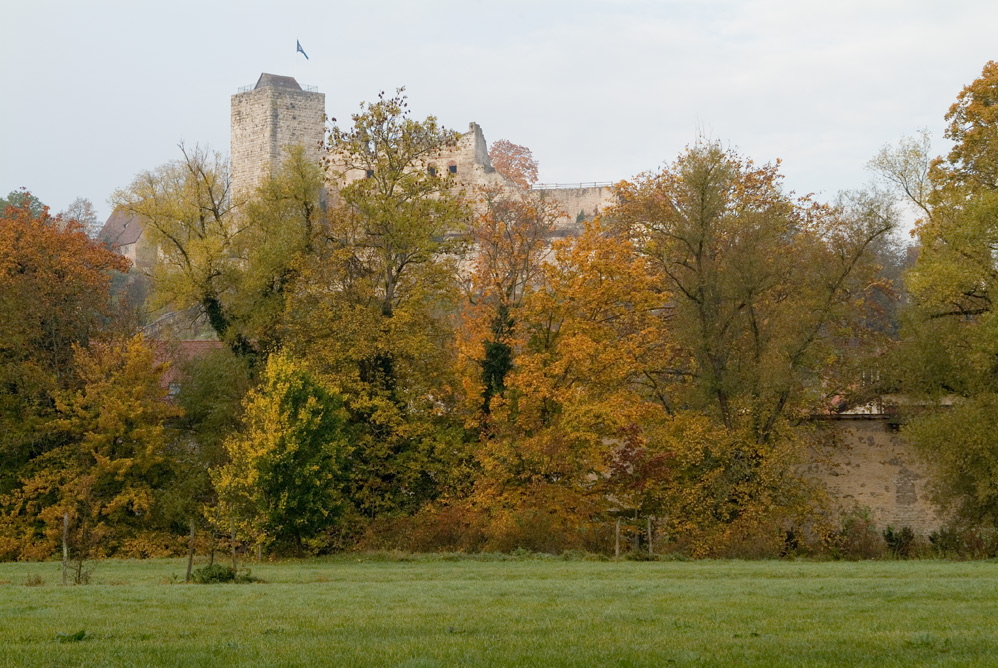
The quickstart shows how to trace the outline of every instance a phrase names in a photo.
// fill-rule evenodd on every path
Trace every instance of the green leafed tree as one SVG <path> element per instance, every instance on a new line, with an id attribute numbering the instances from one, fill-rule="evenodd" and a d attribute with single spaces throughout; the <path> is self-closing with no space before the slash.
<path id="1" fill-rule="evenodd" d="M 217 518 L 225 531 L 229 522 L 239 527 L 240 534 L 258 543 L 272 542 L 280 549 L 302 553 L 316 537 L 335 523 L 344 506 L 342 472 L 347 449 L 345 424 L 346 416 L 341 398 L 324 387 L 297 362 L 284 355 L 272 355 L 268 361 L 260 386 L 249 393 L 246 399 L 242 430 L 224 442 L 229 462 L 212 472 L 219 499 Z"/>
<path id="2" fill-rule="evenodd" d="M 454 451 L 447 410 L 453 405 L 456 383 L 451 314 L 458 297 L 457 271 L 461 239 L 469 212 L 442 161 L 457 139 L 456 134 L 439 126 L 435 118 L 412 119 L 403 95 L 383 96 L 363 106 L 348 128 L 332 130 L 325 162 L 333 187 L 316 261 L 303 267 L 287 309 L 288 342 L 307 358 L 311 369 L 341 390 L 350 410 L 354 449 L 350 462 L 349 485 L 356 512 L 368 518 L 412 509 L 438 493 L 448 474 L 438 458 L 441 453 Z"/>
<path id="3" fill-rule="evenodd" d="M 0 198 L 0 212 L 2 212 L 9 206 L 21 209 L 26 209 L 29 213 L 35 217 L 41 216 L 45 205 L 35 196 L 25 189 L 11 191 L 5 198 Z"/>

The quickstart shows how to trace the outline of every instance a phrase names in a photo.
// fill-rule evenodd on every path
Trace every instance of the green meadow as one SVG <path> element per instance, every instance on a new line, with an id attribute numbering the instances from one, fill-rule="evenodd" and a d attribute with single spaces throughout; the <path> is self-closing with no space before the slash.
<path id="1" fill-rule="evenodd" d="M 552 558 L 343 557 L 249 565 L 258 584 L 183 585 L 183 560 L 109 561 L 98 563 L 89 586 L 61 586 L 58 563 L 2 563 L 0 569 L 0 666 L 467 666 L 670 666 L 674 665 L 835 666 L 998 665 L 998 564 L 987 562 L 805 562 L 757 561 L 649 562 L 565 561 Z"/>

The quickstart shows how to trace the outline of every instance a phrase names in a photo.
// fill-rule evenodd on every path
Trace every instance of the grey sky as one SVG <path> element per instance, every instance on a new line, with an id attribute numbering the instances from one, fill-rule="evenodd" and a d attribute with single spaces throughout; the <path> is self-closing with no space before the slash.
<path id="1" fill-rule="evenodd" d="M 780 159 L 789 188 L 827 198 L 870 179 L 863 165 L 883 145 L 928 127 L 942 152 L 943 115 L 962 87 L 978 77 L 986 61 L 997 56 L 998 3 L 964 1 L 700 1 L 603 0 L 478 2 L 471 0 L 223 2 L 176 0 L 169 2 L 12 0 L 5 4 L 0 69 L 4 90 L 0 113 L 0 195 L 23 185 L 57 211 L 79 195 L 92 199 L 102 217 L 109 213 L 107 198 L 139 172 L 178 157 L 177 142 L 206 144 L 227 154 L 229 139 L 229 99 L 238 87 L 254 83 L 261 71 L 290 75 L 326 93 L 327 114 L 346 123 L 361 101 L 405 85 L 416 115 L 436 114 L 446 126 L 463 131 L 470 120 L 480 123 L 489 142 L 502 138 L 532 147 L 545 183 L 624 179 L 672 160 L 700 132 L 731 145 L 759 163 Z M 311 60 L 294 52 L 299 39 Z"/>

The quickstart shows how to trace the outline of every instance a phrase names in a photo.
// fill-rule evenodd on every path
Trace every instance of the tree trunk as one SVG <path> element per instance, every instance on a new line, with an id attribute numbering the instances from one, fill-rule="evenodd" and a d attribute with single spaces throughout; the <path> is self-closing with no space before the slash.
<path id="1" fill-rule="evenodd" d="M 64 519 L 62 537 L 62 549 L 63 553 L 62 560 L 62 583 L 65 587 L 67 583 L 68 553 L 68 534 L 69 516 L 68 512 L 64 512 Z"/>
<path id="2" fill-rule="evenodd" d="M 191 579 L 194 553 L 195 549 L 194 547 L 195 533 L 195 524 L 193 518 L 190 521 L 190 530 L 189 547 L 185 583 L 189 583 Z"/>
<path id="3" fill-rule="evenodd" d="M 234 519 L 230 524 L 230 538 L 231 550 L 232 570 L 237 571 L 236 539 L 236 533 Z"/>

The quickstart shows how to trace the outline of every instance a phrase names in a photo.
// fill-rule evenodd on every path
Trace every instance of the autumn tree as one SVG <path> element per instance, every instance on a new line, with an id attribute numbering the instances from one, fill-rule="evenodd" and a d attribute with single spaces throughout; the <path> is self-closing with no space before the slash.
<path id="1" fill-rule="evenodd" d="M 713 143 L 697 144 L 661 172 L 644 175 L 617 188 L 621 203 L 611 215 L 618 224 L 626 227 L 659 273 L 663 285 L 673 296 L 673 330 L 689 361 L 661 375 L 658 385 L 670 405 L 700 407 L 715 415 L 727 429 L 747 428 L 758 443 L 770 441 L 782 419 L 818 404 L 829 390 L 825 383 L 848 350 L 842 344 L 860 334 L 868 301 L 876 287 L 872 245 L 894 228 L 892 212 L 872 207 L 850 210 L 830 208 L 783 193 L 776 165 L 758 167 Z"/>
<path id="2" fill-rule="evenodd" d="M 902 344 L 893 364 L 901 389 L 931 404 L 944 398 L 951 406 L 928 411 L 914 418 L 905 432 L 924 451 L 937 470 L 937 498 L 962 522 L 994 526 L 998 518 L 998 495 L 991 472 L 998 461 L 998 449 L 988 415 L 998 396 L 998 347 L 995 343 L 998 323 L 992 303 L 998 293 L 998 270 L 993 253 L 998 243 L 998 114 L 994 107 L 998 94 L 998 62 L 987 62 L 980 77 L 963 89 L 946 115 L 946 137 L 954 143 L 948 155 L 931 160 L 928 141 L 906 140 L 881 152 L 872 165 L 923 213 L 914 228 L 920 243 L 918 259 L 905 278 L 911 301 L 906 313 Z"/>
<path id="3" fill-rule="evenodd" d="M 269 358 L 260 386 L 246 396 L 244 428 L 224 442 L 229 461 L 214 471 L 213 476 L 219 496 L 218 516 L 239 525 L 240 533 L 259 543 L 274 542 L 280 548 L 293 550 L 301 554 L 308 543 L 335 522 L 344 505 L 341 474 L 347 449 L 345 422 L 346 416 L 341 398 L 318 383 L 299 363 L 284 355 L 274 355 Z"/>
<path id="4" fill-rule="evenodd" d="M 114 205 L 143 220 L 146 233 L 159 250 L 159 260 L 154 270 L 152 308 L 193 309 L 205 318 L 220 340 L 226 341 L 238 354 L 251 354 L 253 347 L 243 334 L 233 327 L 233 316 L 225 305 L 235 279 L 234 244 L 241 230 L 230 199 L 228 165 L 221 155 L 196 146 L 191 150 L 181 144 L 182 159 L 139 174 L 128 188 L 114 193 Z"/>
<path id="5" fill-rule="evenodd" d="M 579 238 L 556 241 L 551 259 L 543 264 L 539 284 L 525 295 L 515 331 L 515 364 L 507 376 L 505 391 L 493 397 L 487 430 L 477 451 L 482 470 L 472 500 L 488 517 L 489 544 L 500 549 L 519 547 L 548 550 L 584 546 L 586 531 L 614 503 L 603 481 L 607 475 L 622 474 L 627 467 L 611 466 L 623 440 L 640 450 L 659 445 L 646 440 L 655 423 L 665 417 L 661 405 L 644 397 L 637 382 L 646 369 L 659 367 L 670 354 L 664 305 L 668 298 L 657 290 L 645 259 L 636 253 L 628 239 L 591 223 Z"/>
<path id="6" fill-rule="evenodd" d="M 181 144 L 182 159 L 140 174 L 130 187 L 115 194 L 115 204 L 142 219 L 150 239 L 159 249 L 159 261 L 153 272 L 152 307 L 192 311 L 198 317 L 204 317 L 214 333 L 236 353 L 252 362 L 261 355 L 280 348 L 281 323 L 288 288 L 298 274 L 298 263 L 307 262 L 322 224 L 323 177 L 319 165 L 308 161 L 301 146 L 288 146 L 282 163 L 245 202 L 231 199 L 228 164 L 220 155 L 198 147 L 190 150 Z"/>
<path id="7" fill-rule="evenodd" d="M 520 188 L 528 189 L 538 181 L 538 164 L 529 148 L 516 144 L 504 139 L 500 139 L 493 143 L 489 150 L 489 160 L 495 170 Z"/>
<path id="8" fill-rule="evenodd" d="M 16 480 L 20 466 L 50 447 L 43 424 L 52 417 L 56 393 L 69 387 L 74 375 L 74 345 L 84 345 L 107 325 L 114 312 L 109 297 L 110 272 L 127 270 L 128 260 L 88 240 L 79 226 L 72 223 L 61 228 L 44 207 L 36 215 L 30 205 L 7 207 L 0 216 L 0 452 L 5 464 L 0 475 L 0 493 L 9 490 Z"/>
<path id="9" fill-rule="evenodd" d="M 73 367 L 80 388 L 57 391 L 55 417 L 45 427 L 57 445 L 37 456 L 22 470 L 20 486 L 5 497 L 4 533 L 8 550 L 16 545 L 22 556 L 43 557 L 52 554 L 62 533 L 64 516 L 68 515 L 74 556 L 77 562 L 116 550 L 148 555 L 148 550 L 133 541 L 159 543 L 159 549 L 169 549 L 169 532 L 174 513 L 157 501 L 177 474 L 167 423 L 181 413 L 168 401 L 162 377 L 165 367 L 140 335 L 128 339 L 95 341 L 86 347 L 72 345 Z"/>
<path id="10" fill-rule="evenodd" d="M 699 435 L 677 441 L 674 478 L 686 482 L 687 499 L 677 496 L 678 508 L 699 508 L 700 515 L 689 517 L 686 526 L 710 527 L 718 542 L 741 539 L 728 529 L 741 524 L 749 533 L 789 522 L 775 516 L 805 518 L 807 495 L 794 493 L 805 483 L 793 469 L 804 445 L 791 426 L 814 410 L 823 410 L 829 396 L 857 382 L 842 372 L 849 369 L 848 359 L 860 350 L 857 341 L 871 335 L 872 299 L 879 285 L 873 247 L 894 225 L 890 211 L 869 206 L 845 210 L 824 206 L 784 193 L 776 165 L 757 166 L 714 143 L 697 143 L 660 172 L 645 174 L 616 188 L 621 203 L 609 214 L 619 228 L 626 230 L 660 279 L 661 289 L 671 295 L 670 327 L 678 353 L 668 363 L 644 375 L 645 387 L 680 424 L 688 424 Z M 693 504 L 696 495 L 719 502 Z M 786 505 L 793 499 L 804 505 Z"/>
<path id="11" fill-rule="evenodd" d="M 452 327 L 449 317 L 457 297 L 457 267 L 468 210 L 449 175 L 428 169 L 456 140 L 456 134 L 440 127 L 435 118 L 412 119 L 402 92 L 394 96 L 382 95 L 353 116 L 351 127 L 331 131 L 326 164 L 334 189 L 316 262 L 305 268 L 287 308 L 290 337 L 320 377 L 341 390 L 350 413 L 355 449 L 350 462 L 349 483 L 357 512 L 368 518 L 415 507 L 434 495 L 448 474 L 436 456 L 451 449 L 453 438 L 446 415 L 454 393 Z"/>
<path id="12" fill-rule="evenodd" d="M 517 314 L 528 291 L 535 287 L 543 273 L 543 261 L 549 253 L 554 227 L 560 212 L 548 203 L 527 193 L 501 188 L 488 187 L 479 190 L 480 206 L 469 229 L 475 251 L 466 291 L 469 302 L 461 330 L 461 346 L 463 357 L 470 363 L 480 368 L 480 372 L 466 377 L 466 388 L 471 399 L 484 414 L 489 412 L 491 397 L 504 393 L 506 377 L 513 366 L 513 351 Z"/>

